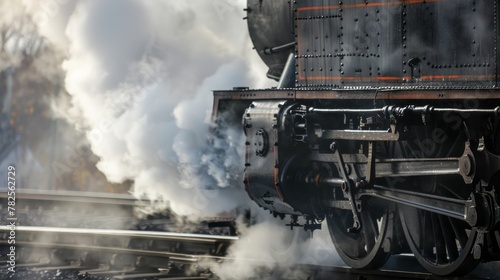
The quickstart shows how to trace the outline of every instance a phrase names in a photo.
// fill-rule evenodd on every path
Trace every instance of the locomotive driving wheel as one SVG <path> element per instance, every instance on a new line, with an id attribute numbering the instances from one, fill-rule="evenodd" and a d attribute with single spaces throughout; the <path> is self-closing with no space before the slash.
<path id="1" fill-rule="evenodd" d="M 472 249 L 477 236 L 477 232 L 475 228 L 471 228 L 466 222 L 427 211 L 405 206 L 400 206 L 400 214 L 403 230 L 410 248 L 413 253 L 421 265 L 430 272 L 437 275 L 465 275 L 474 269 L 480 261 L 473 259 Z M 435 182 L 437 188 L 444 187 Z"/>
<path id="2" fill-rule="evenodd" d="M 351 210 L 346 210 L 335 208 L 332 213 L 326 216 L 329 232 L 335 247 L 342 260 L 348 265 L 354 268 L 361 269 L 376 269 L 383 265 L 390 255 L 384 251 L 382 246 L 388 226 L 389 214 L 389 208 L 377 206 L 377 199 L 371 198 L 365 202 L 366 209 L 362 209 L 359 213 L 359 217 L 362 227 L 360 231 L 355 233 L 346 231 L 353 225 L 353 215 Z"/>
<path id="3" fill-rule="evenodd" d="M 465 275 L 476 267 L 479 261 L 474 259 L 472 252 L 478 232 L 466 222 L 442 215 L 408 206 L 399 205 L 400 219 L 407 242 L 412 252 L 421 265 L 430 272 L 437 275 Z M 394 155 L 402 157 L 447 157 L 461 155 L 459 151 L 463 149 L 466 138 L 463 132 L 449 130 L 446 135 L 451 140 L 432 147 L 422 147 L 423 143 L 429 138 L 425 138 L 429 131 L 424 129 L 415 132 L 416 140 L 408 141 L 405 146 L 400 143 L 399 150 Z M 474 186 L 465 184 L 461 178 L 453 178 L 441 176 L 426 177 L 407 179 L 396 187 L 400 188 L 416 190 L 424 193 L 460 199 L 467 199 L 473 190 Z"/>

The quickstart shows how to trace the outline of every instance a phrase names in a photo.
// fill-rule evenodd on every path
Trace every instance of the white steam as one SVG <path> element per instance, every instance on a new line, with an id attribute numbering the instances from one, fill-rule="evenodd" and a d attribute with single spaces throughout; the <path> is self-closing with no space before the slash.
<path id="1" fill-rule="evenodd" d="M 299 265 L 320 265 L 324 266 L 345 265 L 336 252 L 329 235 L 326 223 L 323 223 L 323 230 L 314 231 L 314 238 L 310 232 L 296 227 L 292 230 L 285 225 L 288 221 L 273 219 L 268 213 L 258 209 L 253 209 L 253 214 L 258 214 L 259 223 L 248 227 L 240 220 L 238 222 L 239 240 L 230 247 L 225 261 L 221 263 L 210 263 L 202 264 L 208 267 L 220 278 L 224 280 L 235 279 L 308 279 L 310 272 Z"/>
<path id="2" fill-rule="evenodd" d="M 200 0 L 178 1 L 93 0 L 77 2 L 73 13 L 69 16 L 66 30 L 69 58 L 62 64 L 66 74 L 65 85 L 72 98 L 72 107 L 64 114 L 78 127 L 85 130 L 92 150 L 100 159 L 97 167 L 113 182 L 133 181 L 135 194 L 166 200 L 178 214 L 214 214 L 220 211 L 230 209 L 247 198 L 242 191 L 240 175 L 244 169 L 240 145 L 244 143 L 240 127 L 220 131 L 221 136 L 208 143 L 209 125 L 212 103 L 212 89 L 229 89 L 235 86 L 263 87 L 265 70 L 251 46 L 242 15 L 246 0 L 215 2 Z"/>

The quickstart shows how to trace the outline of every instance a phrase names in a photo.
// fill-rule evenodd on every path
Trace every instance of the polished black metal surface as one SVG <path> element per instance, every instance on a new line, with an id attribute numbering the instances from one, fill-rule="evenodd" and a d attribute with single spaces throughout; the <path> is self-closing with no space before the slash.
<path id="1" fill-rule="evenodd" d="M 306 0 L 296 2 L 295 10 L 297 41 L 296 53 L 298 60 L 296 71 L 298 73 L 297 86 L 302 87 L 318 86 L 323 87 L 365 86 L 376 87 L 414 85 L 423 87 L 432 85 L 483 88 L 493 88 L 497 83 L 497 20 L 498 6 L 495 0 L 475 1 L 466 0 L 406 1 L 383 0 L 379 1 L 330 1 Z"/>
<path id="2" fill-rule="evenodd" d="M 278 80 L 282 73 L 286 63 L 288 55 L 293 51 L 295 45 L 292 4 L 287 0 L 275 0 L 271 1 L 257 0 L 250 0 L 247 4 L 247 14 L 249 33 L 255 48 L 259 55 L 269 68 L 268 77 Z"/>
<path id="3" fill-rule="evenodd" d="M 245 112 L 243 119 L 243 124 L 247 138 L 246 143 L 245 177 L 244 182 L 246 190 L 252 199 L 260 206 L 278 213 L 295 215 L 300 214 L 293 209 L 284 199 L 280 184 L 278 174 L 281 159 L 277 150 L 282 148 L 279 144 L 278 119 L 281 113 L 284 101 L 276 101 L 274 102 L 254 102 Z"/>

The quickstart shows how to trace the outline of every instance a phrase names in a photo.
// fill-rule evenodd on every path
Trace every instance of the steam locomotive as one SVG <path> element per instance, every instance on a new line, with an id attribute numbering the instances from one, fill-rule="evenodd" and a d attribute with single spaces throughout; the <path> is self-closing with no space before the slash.
<path id="1" fill-rule="evenodd" d="M 248 0 L 246 9 L 249 32 L 256 51 L 269 68 L 267 76 L 278 81 L 277 88 L 252 90 L 244 88 L 214 92 L 213 118 L 216 125 L 242 121 L 246 139 L 244 184 L 250 198 L 277 217 L 290 219 L 290 226 L 312 230 L 321 229 L 321 222 L 326 219 L 331 238 L 342 260 L 353 268 L 371 269 L 380 268 L 391 254 L 413 253 L 424 268 L 436 275 L 466 274 L 480 262 L 500 260 L 500 163 L 499 18 L 499 3 L 495 0 L 293 0 Z M 300 225 L 298 217 L 303 217 L 304 223 Z"/>

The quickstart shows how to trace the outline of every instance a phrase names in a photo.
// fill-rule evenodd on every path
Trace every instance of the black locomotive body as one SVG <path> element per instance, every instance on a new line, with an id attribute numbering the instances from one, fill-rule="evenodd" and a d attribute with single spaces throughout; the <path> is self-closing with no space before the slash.
<path id="1" fill-rule="evenodd" d="M 242 115 L 246 141 L 245 188 L 253 200 L 276 216 L 292 218 L 291 224 L 313 230 L 320 228 L 320 222 L 326 218 L 332 239 L 339 254 L 348 265 L 357 268 L 377 268 L 392 254 L 412 252 L 423 266 L 434 274 L 443 275 L 468 273 L 480 262 L 500 260 L 500 127 L 500 93 L 498 89 L 498 0 L 366 0 L 338 1 L 316 0 L 277 1 L 249 0 L 246 10 L 250 34 L 256 49 L 269 67 L 268 77 L 279 80 L 278 88 L 262 90 L 238 89 L 214 92 L 214 120 L 223 114 L 239 120 Z M 301 226 L 296 222 L 301 215 L 307 222 Z"/>

